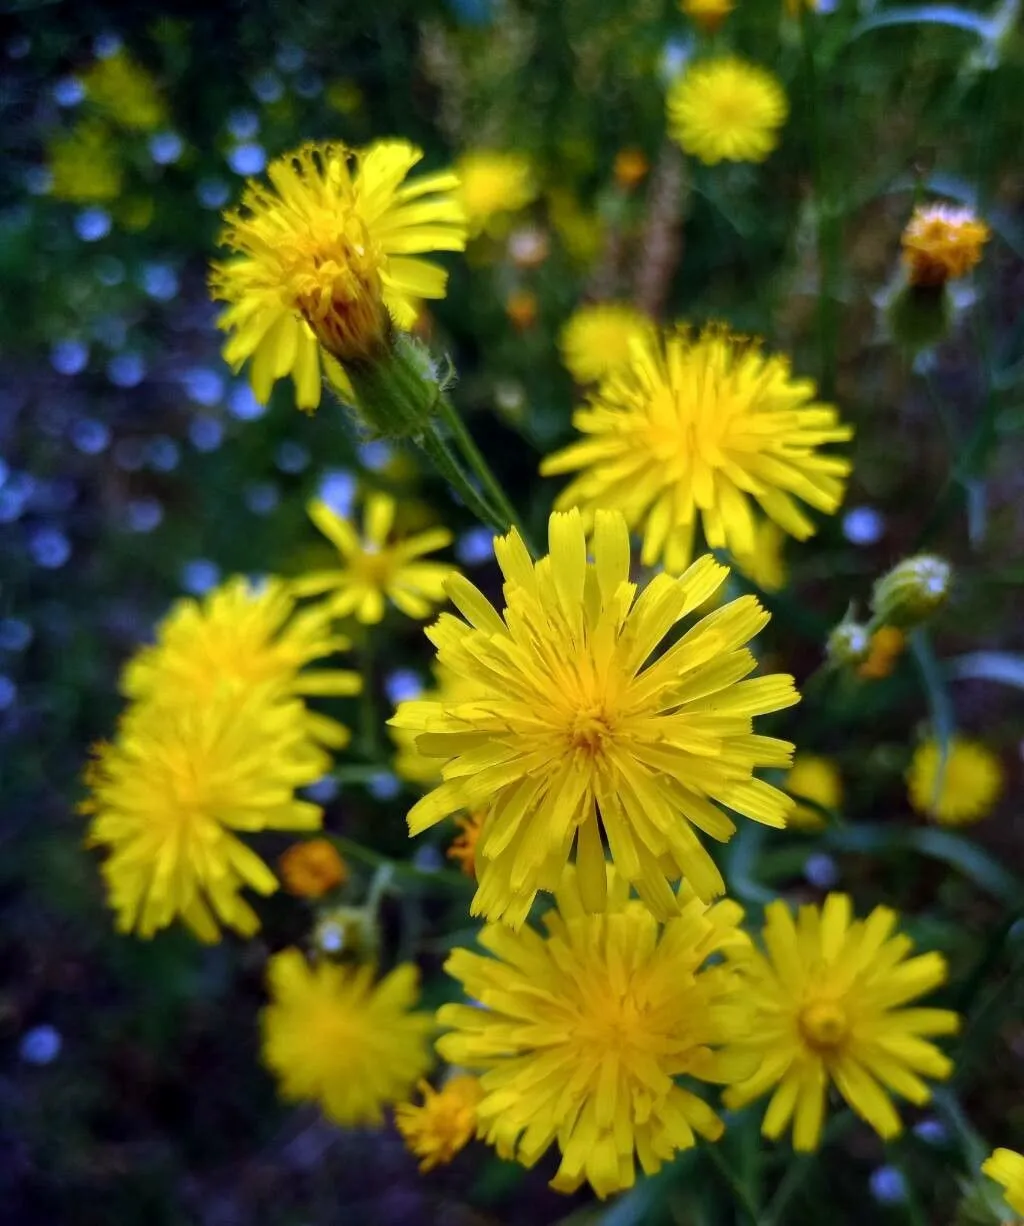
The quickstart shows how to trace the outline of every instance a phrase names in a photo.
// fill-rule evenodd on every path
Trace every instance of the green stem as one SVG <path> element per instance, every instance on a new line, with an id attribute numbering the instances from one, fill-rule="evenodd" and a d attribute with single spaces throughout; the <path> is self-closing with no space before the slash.
<path id="1" fill-rule="evenodd" d="M 790 1203 L 800 1190 L 816 1164 L 817 1152 L 801 1155 L 791 1164 L 780 1182 L 761 1222 L 761 1226 L 786 1226 L 790 1219 L 786 1216 Z M 844 1109 L 835 1115 L 826 1127 L 819 1149 L 839 1139 L 853 1125 L 855 1118 L 849 1109 Z"/>
<path id="2" fill-rule="evenodd" d="M 536 556 L 515 509 L 500 483 L 495 476 L 482 453 L 476 445 L 466 425 L 443 392 L 438 399 L 438 408 L 440 416 L 451 433 L 467 465 L 477 478 L 491 503 L 497 510 L 504 521 L 503 531 L 513 526 L 527 545 Z"/>
<path id="3" fill-rule="evenodd" d="M 716 1144 L 712 1143 L 702 1147 L 724 1179 L 738 1203 L 756 1226 L 761 1222 L 761 1210 L 752 1193 L 728 1164 Z"/>
<path id="4" fill-rule="evenodd" d="M 474 886 L 472 880 L 463 873 L 444 869 L 424 871 L 407 862 L 393 860 L 356 841 L 340 835 L 330 834 L 329 838 L 344 855 L 352 860 L 360 862 L 376 870 L 387 870 L 390 878 L 396 881 L 420 885 L 436 885 L 439 890 L 465 898 Z"/>
<path id="5" fill-rule="evenodd" d="M 375 685 L 375 673 L 373 651 L 374 636 L 369 633 L 364 633 L 358 654 L 362 679 L 359 710 L 360 722 L 360 743 L 363 754 L 372 761 L 377 761 L 381 757 L 378 739 L 378 724 Z"/>
<path id="6" fill-rule="evenodd" d="M 434 464 L 440 474 L 458 494 L 470 512 L 499 532 L 507 531 L 507 526 L 501 513 L 483 498 L 460 467 L 435 423 L 431 422 L 417 441 Z"/>

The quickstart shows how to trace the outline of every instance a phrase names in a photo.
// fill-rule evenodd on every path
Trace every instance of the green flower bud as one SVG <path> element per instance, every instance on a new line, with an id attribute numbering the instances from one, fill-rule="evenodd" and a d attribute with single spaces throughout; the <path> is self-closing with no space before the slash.
<path id="1" fill-rule="evenodd" d="M 329 959 L 362 963 L 375 961 L 379 946 L 379 934 L 375 918 L 367 907 L 339 906 L 322 911 L 312 933 L 312 943 L 317 952 Z"/>
<path id="2" fill-rule="evenodd" d="M 893 339 L 903 348 L 913 354 L 933 347 L 948 337 L 953 321 L 953 302 L 944 283 L 937 286 L 905 284 L 890 298 L 887 310 L 887 318 Z"/>
<path id="3" fill-rule="evenodd" d="M 928 618 L 946 603 L 952 586 L 953 570 L 948 562 L 935 555 L 921 554 L 903 560 L 875 583 L 872 598 L 872 609 L 876 616 L 886 623 L 904 629 L 916 626 Z"/>
<path id="4" fill-rule="evenodd" d="M 442 387 L 433 359 L 422 344 L 406 333 L 395 332 L 386 346 L 375 355 L 364 361 L 347 360 L 343 368 L 354 392 L 358 416 L 379 438 L 420 438 L 436 412 Z"/>
<path id="5" fill-rule="evenodd" d="M 840 667 L 858 666 L 866 660 L 870 652 L 871 636 L 867 627 L 847 617 L 830 632 L 826 644 L 826 652 L 829 662 Z"/>

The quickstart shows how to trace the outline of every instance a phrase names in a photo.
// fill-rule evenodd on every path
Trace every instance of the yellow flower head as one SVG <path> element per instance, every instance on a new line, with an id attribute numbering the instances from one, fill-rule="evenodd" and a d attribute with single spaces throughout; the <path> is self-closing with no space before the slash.
<path id="1" fill-rule="evenodd" d="M 319 898 L 347 880 L 349 874 L 346 862 L 328 839 L 316 838 L 295 843 L 280 856 L 278 863 L 280 875 L 285 888 L 293 895 L 314 899 Z"/>
<path id="2" fill-rule="evenodd" d="M 811 805 L 798 803 L 802 800 L 810 801 L 827 809 L 836 810 L 842 803 L 842 782 L 838 771 L 831 760 L 810 754 L 797 753 L 784 785 L 787 792 L 798 801 L 788 817 L 788 826 L 809 831 L 822 829 L 826 823 L 820 812 Z"/>
<path id="3" fill-rule="evenodd" d="M 850 439 L 853 429 L 840 423 L 835 407 L 814 400 L 814 382 L 793 377 L 786 357 L 765 355 L 758 346 L 713 325 L 699 334 L 683 327 L 666 333 L 663 341 L 633 348 L 629 363 L 615 372 L 592 394 L 589 405 L 574 412 L 573 423 L 585 438 L 541 462 L 542 475 L 582 471 L 556 499 L 556 508 L 618 508 L 631 528 L 643 532 L 642 562 L 649 566 L 661 561 L 671 573 L 680 573 L 690 562 L 698 517 L 709 548 L 725 548 L 740 561 L 757 551 L 757 525 L 750 499 L 784 531 L 802 541 L 816 530 L 797 500 L 831 515 L 840 505 L 851 463 L 843 457 L 819 453 L 822 444 Z"/>
<path id="4" fill-rule="evenodd" d="M 483 1094 L 478 1078 L 463 1074 L 450 1078 L 438 1092 L 423 1080 L 418 1087 L 423 1099 L 422 1104 L 402 1103 L 395 1108 L 395 1123 L 410 1152 L 421 1159 L 419 1168 L 424 1174 L 439 1165 L 450 1163 L 475 1135 L 477 1125 L 476 1108 Z"/>
<path id="5" fill-rule="evenodd" d="M 1024 1156 L 1008 1148 L 997 1148 L 981 1166 L 981 1171 L 1004 1188 L 1004 1197 L 1007 1204 L 1016 1214 L 1024 1217 Z"/>
<path id="6" fill-rule="evenodd" d="M 293 582 L 293 591 L 301 597 L 329 593 L 326 604 L 335 617 L 353 616 L 369 626 L 383 620 L 387 600 L 412 619 L 430 616 L 433 606 L 445 601 L 444 581 L 457 570 L 446 563 L 422 561 L 422 556 L 451 544 L 452 534 L 445 528 L 435 528 L 389 544 L 396 508 L 395 500 L 382 492 L 370 493 L 365 506 L 362 539 L 349 519 L 342 518 L 322 501 L 312 501 L 307 510 L 315 525 L 337 548 L 343 565 L 339 569 L 309 573 Z"/>
<path id="7" fill-rule="evenodd" d="M 519 154 L 482 150 L 466 152 L 456 163 L 455 169 L 459 182 L 457 197 L 468 219 L 471 234 L 493 230 L 493 222 L 497 216 L 517 212 L 537 198 L 537 189 L 528 159 Z"/>
<path id="8" fill-rule="evenodd" d="M 752 553 L 736 558 L 737 569 L 764 592 L 780 591 L 785 585 L 787 578 L 787 570 L 782 551 L 785 540 L 785 535 L 779 525 L 769 519 L 759 517 L 754 527 L 754 548 Z"/>
<path id="9" fill-rule="evenodd" d="M 381 1124 L 385 1107 L 404 1100 L 432 1063 L 428 1042 L 434 1023 L 430 1014 L 411 1012 L 418 1000 L 418 971 L 411 963 L 398 966 L 375 985 L 372 966 L 351 967 L 323 961 L 312 967 L 297 949 L 288 949 L 269 959 L 268 980 L 271 1002 L 261 1014 L 263 1061 L 277 1078 L 281 1097 L 287 1101 L 316 1100 L 327 1117 L 337 1124 L 348 1127 Z"/>
<path id="10" fill-rule="evenodd" d="M 940 824 L 953 826 L 973 823 L 988 816 L 1003 790 L 1004 776 L 1000 759 L 982 743 L 954 736 L 949 743 L 944 763 L 940 745 L 934 739 L 923 742 L 915 751 L 907 776 L 910 801 L 916 811 L 928 816 Z"/>
<path id="11" fill-rule="evenodd" d="M 404 182 L 423 153 L 405 140 L 377 142 L 361 152 L 331 143 L 309 144 L 272 162 L 268 169 L 269 185 L 249 180 L 239 209 L 228 213 L 220 241 L 235 257 L 212 266 L 211 293 L 229 304 L 217 322 L 229 335 L 224 348 L 224 359 L 236 369 L 252 358 L 251 379 L 256 399 L 265 404 L 275 381 L 291 373 L 299 407 L 313 409 L 319 404 L 321 359 L 323 355 L 345 362 L 367 362 L 386 348 L 394 325 L 406 330 L 416 318 L 416 299 L 444 297 L 447 273 L 419 256 L 429 252 L 463 250 L 467 233 L 463 213 L 453 194 L 459 180 L 452 172 L 439 172 Z"/>
<path id="12" fill-rule="evenodd" d="M 561 329 L 559 344 L 564 364 L 577 383 L 584 384 L 597 382 L 629 363 L 633 341 L 652 341 L 655 334 L 651 319 L 635 308 L 623 302 L 580 306 Z"/>
<path id="13" fill-rule="evenodd" d="M 89 101 L 121 127 L 141 131 L 152 131 L 166 122 L 166 108 L 155 82 L 148 72 L 122 50 L 108 57 L 98 60 L 81 75 L 81 82 Z"/>
<path id="14" fill-rule="evenodd" d="M 294 798 L 294 789 L 310 784 L 323 775 L 329 761 L 307 743 L 301 703 L 277 701 L 270 687 L 254 687 L 242 693 L 230 685 L 198 696 L 176 689 L 130 707 L 120 725 L 114 744 L 103 746 L 85 775 L 91 794 L 81 808 L 92 815 L 88 843 L 109 849 L 102 869 L 119 930 L 147 938 L 180 917 L 203 942 L 219 939 L 218 922 L 249 937 L 260 927 L 257 915 L 239 894 L 245 885 L 266 895 L 277 890 L 277 881 L 267 865 L 232 833 L 265 830 L 309 830 L 319 828 L 322 814 L 317 805 Z"/>
<path id="15" fill-rule="evenodd" d="M 756 1072 L 724 1091 L 724 1103 L 735 1110 L 774 1089 L 762 1126 L 763 1135 L 777 1139 L 793 1120 L 793 1146 L 798 1151 L 815 1150 L 820 1142 L 828 1088 L 831 1082 L 853 1110 L 887 1141 L 902 1128 L 891 1094 L 921 1106 L 930 1099 L 930 1089 L 921 1078 L 946 1079 L 953 1065 L 926 1036 L 955 1034 L 960 1020 L 951 1010 L 905 1006 L 945 982 L 946 961 L 935 951 L 909 958 L 913 945 L 908 936 L 894 933 L 899 916 L 892 910 L 878 906 L 866 920 L 852 920 L 850 898 L 830 893 L 821 907 L 801 906 L 796 924 L 785 902 L 769 903 L 763 937 L 765 952 L 738 950 L 734 957 L 751 1014 L 746 1035 L 737 1042 L 735 1051 L 756 1057 Z"/>
<path id="16" fill-rule="evenodd" d="M 69 133 L 54 139 L 48 150 L 49 169 L 52 177 L 51 193 L 57 199 L 77 203 L 101 202 L 116 198 L 121 191 L 122 173 L 116 145 L 109 132 L 103 125 L 93 122 L 81 122 Z"/>
<path id="17" fill-rule="evenodd" d="M 453 840 L 446 853 L 448 858 L 456 861 L 464 873 L 472 878 L 476 878 L 476 860 L 477 846 L 487 812 L 481 808 L 466 816 L 455 819 L 460 832 Z"/>
<path id="18" fill-rule="evenodd" d="M 788 104 L 784 91 L 775 76 L 763 68 L 736 58 L 726 57 L 697 62 L 688 68 L 670 87 L 667 98 L 669 134 L 684 150 L 706 164 L 713 165 L 723 160 L 763 162 L 778 144 L 778 131 L 788 116 Z"/>
<path id="19" fill-rule="evenodd" d="M 190 692 L 198 698 L 231 684 L 241 691 L 253 685 L 268 684 L 282 697 L 349 696 L 359 692 L 362 682 L 356 672 L 334 668 L 305 669 L 305 665 L 351 646 L 347 638 L 333 633 L 328 612 L 322 605 L 295 612 L 295 601 L 285 581 L 275 576 L 256 586 L 241 577 L 232 577 L 201 599 L 179 599 L 157 628 L 157 643 L 140 651 L 127 665 L 120 680 L 123 694 L 135 699 L 165 692 Z M 327 716 L 307 709 L 303 721 L 312 741 L 333 749 L 343 748 L 351 738 L 347 728 Z"/>
<path id="20" fill-rule="evenodd" d="M 389 731 L 397 750 L 393 763 L 394 773 L 407 782 L 427 788 L 435 787 L 442 781 L 441 762 L 438 758 L 422 754 L 416 746 L 418 735 L 417 731 L 399 727 L 391 727 Z M 472 682 L 465 681 L 441 666 L 434 664 L 435 686 L 419 696 L 424 699 L 445 702 L 460 702 L 470 700 L 478 691 L 479 687 Z"/>
<path id="21" fill-rule="evenodd" d="M 680 8 L 700 29 L 708 33 L 713 33 L 721 26 L 725 19 L 735 8 L 734 0 L 680 0 Z"/>
<path id="22" fill-rule="evenodd" d="M 910 284 L 923 287 L 940 287 L 948 280 L 965 276 L 981 261 L 984 244 L 989 241 L 991 230 L 970 208 L 932 204 L 917 206 L 902 235 L 903 261 Z"/>
<path id="23" fill-rule="evenodd" d="M 586 1180 L 601 1198 L 633 1185 L 637 1159 L 647 1175 L 695 1142 L 695 1134 L 714 1141 L 724 1132 L 721 1120 L 679 1077 L 707 1083 L 729 1081 L 733 1071 L 717 1048 L 743 1017 L 734 974 L 725 965 L 703 966 L 710 956 L 746 939 L 737 928 L 743 911 L 730 901 L 710 907 L 684 894 L 678 914 L 662 926 L 640 903 L 627 901 L 629 887 L 612 873 L 606 912 L 587 915 L 576 873 L 568 871 L 557 894 L 558 907 L 545 914 L 546 937 L 528 928 L 515 933 L 500 925 L 486 926 L 478 939 L 492 957 L 457 948 L 445 967 L 478 1005 L 448 1004 L 439 1009 L 438 1024 L 451 1029 L 438 1042 L 438 1051 L 451 1062 L 480 1072 L 484 1096 L 477 1109 L 480 1134 L 504 1156 L 531 1168 L 555 1141 L 562 1159 L 552 1187 L 572 1193 Z"/>
<path id="24" fill-rule="evenodd" d="M 789 766 L 791 744 L 752 734 L 753 717 L 793 705 L 798 699 L 790 676 L 775 675 L 745 680 L 757 665 L 746 644 L 769 620 L 753 596 L 733 601 L 700 621 L 658 656 L 666 635 L 722 585 L 728 569 L 705 555 L 681 579 L 659 573 L 640 594 L 630 579 L 629 533 L 621 514 L 598 511 L 590 561 L 581 516 L 576 510 L 549 519 L 549 555 L 534 564 L 517 532 L 494 540 L 507 604 L 502 616 L 462 575 L 449 580 L 446 590 L 466 621 L 445 613 L 427 631 L 442 665 L 480 688 L 469 702 L 414 700 L 400 704 L 392 724 L 419 731 L 419 751 L 442 759 L 444 782 L 412 807 L 407 819 L 414 836 L 458 809 L 487 808 L 475 855 L 479 884 L 471 911 L 519 927 L 539 890 L 554 890 L 575 844 L 582 895 L 590 911 L 605 907 L 605 838 L 618 871 L 661 919 L 676 913 L 678 902 L 667 881 L 685 875 L 705 901 L 725 890 L 719 871 L 694 833 L 694 827 L 721 841 L 729 840 L 736 826 L 716 805 L 779 828 L 792 802 L 751 774 L 756 766 Z"/>

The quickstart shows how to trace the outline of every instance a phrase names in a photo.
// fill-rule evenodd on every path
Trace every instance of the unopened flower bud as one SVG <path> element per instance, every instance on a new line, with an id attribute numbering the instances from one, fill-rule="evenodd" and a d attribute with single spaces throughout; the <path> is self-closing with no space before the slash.
<path id="1" fill-rule="evenodd" d="M 831 631 L 826 642 L 826 652 L 829 662 L 841 667 L 857 666 L 863 663 L 869 655 L 871 636 L 866 626 L 846 618 Z"/>
<path id="2" fill-rule="evenodd" d="M 931 348 L 943 341 L 950 332 L 954 315 L 952 299 L 945 285 L 916 285 L 905 282 L 890 298 L 887 309 L 888 327 L 895 342 L 911 354 Z"/>
<path id="3" fill-rule="evenodd" d="M 375 920 L 367 908 L 340 906 L 323 911 L 312 933 L 312 944 L 317 951 L 330 959 L 360 962 L 370 962 L 376 958 L 379 945 L 379 934 Z"/>
<path id="4" fill-rule="evenodd" d="M 952 586 L 953 572 L 949 562 L 934 555 L 923 554 L 904 559 L 874 584 L 872 607 L 875 614 L 887 624 L 905 629 L 917 625 L 928 618 L 946 603 Z"/>

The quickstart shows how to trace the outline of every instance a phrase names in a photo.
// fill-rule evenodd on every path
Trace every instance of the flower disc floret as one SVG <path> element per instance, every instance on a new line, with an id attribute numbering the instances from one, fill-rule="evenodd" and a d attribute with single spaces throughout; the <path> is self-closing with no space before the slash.
<path id="1" fill-rule="evenodd" d="M 726 549 L 740 561 L 756 552 L 758 528 L 752 500 L 785 532 L 802 541 L 816 530 L 800 501 L 828 515 L 839 508 L 851 463 L 844 457 L 820 453 L 823 444 L 848 440 L 853 430 L 839 421 L 835 407 L 816 401 L 813 381 L 793 378 L 787 358 L 765 355 L 757 344 L 733 335 L 718 325 L 697 334 L 686 328 L 671 329 L 660 341 L 632 347 L 630 363 L 614 372 L 573 416 L 573 425 L 585 437 L 542 462 L 543 475 L 579 472 L 556 500 L 556 508 L 617 508 L 643 537 L 642 560 L 646 566 L 660 562 L 677 574 L 691 561 L 698 518 L 708 547 Z"/>
<path id="2" fill-rule="evenodd" d="M 350 1127 L 381 1124 L 385 1107 L 404 1100 L 432 1064 L 428 1043 L 434 1020 L 429 1014 L 412 1011 L 418 999 L 418 971 L 412 964 L 401 964 L 375 984 L 372 966 L 351 967 L 322 961 L 311 966 L 297 949 L 288 949 L 272 957 L 267 970 L 271 1002 L 262 1012 L 263 1061 L 277 1078 L 281 1097 L 287 1101 L 316 1100 L 329 1119 L 340 1125 Z"/>
<path id="3" fill-rule="evenodd" d="M 773 1090 L 762 1128 L 764 1135 L 777 1139 L 793 1121 L 793 1146 L 800 1151 L 816 1150 L 820 1142 L 829 1084 L 833 1084 L 851 1108 L 887 1141 L 899 1133 L 902 1125 L 891 1096 L 901 1097 L 920 1107 L 932 1094 L 923 1078 L 946 1079 L 953 1064 L 927 1038 L 957 1032 L 959 1017 L 947 1009 L 904 1007 L 944 983 L 946 962 L 936 951 L 911 957 L 912 941 L 896 931 L 897 913 L 878 906 L 866 920 L 853 920 L 848 896 L 830 893 L 822 906 L 801 906 L 796 924 L 785 902 L 769 903 L 763 932 L 764 954 L 752 948 L 726 951 L 742 978 L 741 988 L 750 1010 L 746 1034 L 734 1044 L 734 1054 L 749 1056 L 757 1070 L 724 1091 L 725 1105 L 737 1109 Z"/>
<path id="4" fill-rule="evenodd" d="M 371 363 L 387 350 L 393 326 L 409 328 L 417 316 L 417 299 L 444 297 L 447 273 L 419 256 L 430 252 L 463 250 L 466 237 L 465 215 L 453 196 L 459 180 L 451 170 L 406 181 L 409 171 L 422 159 L 422 152 L 405 140 L 380 141 L 359 152 L 336 143 L 311 143 L 270 163 L 267 184 L 249 179 L 239 209 L 227 213 L 220 241 L 234 256 L 213 266 L 211 293 L 229 304 L 217 322 L 229 335 L 224 350 L 225 360 L 236 369 L 251 359 L 251 380 L 256 399 L 265 404 L 275 381 L 291 373 L 299 407 L 314 409 L 320 400 L 321 364 Z"/>
<path id="5" fill-rule="evenodd" d="M 706 164 L 713 165 L 723 160 L 758 162 L 765 160 L 778 144 L 779 130 L 786 120 L 789 108 L 783 88 L 774 75 L 759 66 L 731 57 L 697 61 L 672 83 L 667 96 L 668 133 L 684 150 Z"/>
<path id="6" fill-rule="evenodd" d="M 731 969 L 705 963 L 719 951 L 746 940 L 737 927 L 743 911 L 731 901 L 709 907 L 685 895 L 678 915 L 661 926 L 638 901 L 629 902 L 626 884 L 612 874 L 606 913 L 587 915 L 573 869 L 566 872 L 555 908 L 544 916 L 545 936 L 527 927 L 515 933 L 500 925 L 486 926 L 478 940 L 491 957 L 462 949 L 454 951 L 445 967 L 475 1004 L 445 1004 L 438 1013 L 439 1024 L 451 1030 L 438 1041 L 439 1052 L 453 1063 L 479 1071 L 483 1097 L 477 1109 L 481 1136 L 504 1156 L 532 1167 L 553 1143 L 562 1157 L 552 1187 L 572 1193 L 586 1180 L 601 1198 L 633 1185 L 637 1161 L 649 1175 L 700 1136 L 715 1141 L 724 1130 L 720 1118 L 690 1087 L 696 1082 L 726 1082 L 735 1074 L 732 1063 L 719 1049 L 724 1037 L 742 1024 L 743 1007 Z"/>
<path id="7" fill-rule="evenodd" d="M 597 512 L 590 562 L 580 514 L 576 510 L 550 517 L 549 555 L 534 564 L 516 531 L 494 541 L 505 583 L 502 615 L 463 577 L 450 578 L 446 591 L 466 620 L 444 613 L 427 632 L 443 666 L 479 689 L 466 701 L 416 700 L 400 704 L 392 723 L 418 732 L 417 750 L 442 760 L 443 783 L 412 807 L 407 818 L 414 836 L 459 809 L 487 808 L 475 855 L 479 883 L 472 912 L 521 925 L 538 890 L 554 890 L 575 845 L 583 898 L 593 912 L 605 905 L 605 840 L 619 872 L 661 918 L 676 913 L 676 897 L 668 883 L 685 875 L 705 900 L 725 890 L 719 871 L 695 834 L 695 828 L 725 842 L 736 829 L 719 804 L 762 823 L 782 827 L 792 801 L 752 775 L 756 767 L 789 765 L 792 745 L 753 733 L 754 717 L 787 707 L 799 700 L 789 675 L 749 678 L 757 663 L 746 645 L 769 619 L 752 596 L 726 604 L 666 646 L 665 637 L 720 587 L 728 570 L 706 555 L 680 578 L 658 574 L 641 593 L 630 579 L 629 536 L 624 518 L 615 512 Z"/>

